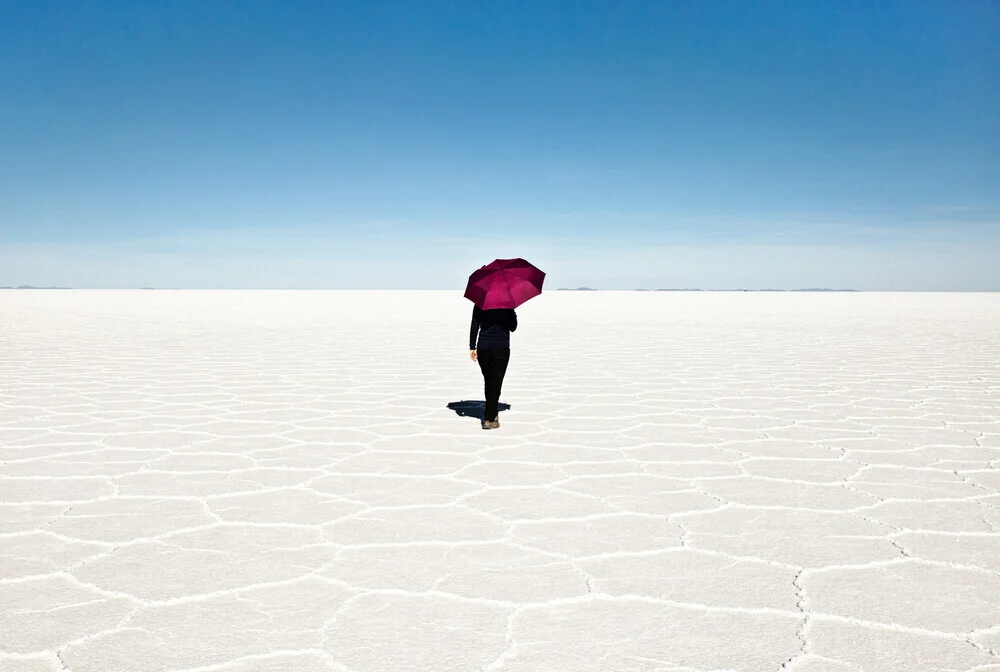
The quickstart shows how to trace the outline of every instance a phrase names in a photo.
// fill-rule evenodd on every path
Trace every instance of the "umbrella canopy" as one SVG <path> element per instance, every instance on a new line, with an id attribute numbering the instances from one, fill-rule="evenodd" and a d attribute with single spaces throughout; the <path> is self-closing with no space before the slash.
<path id="1" fill-rule="evenodd" d="M 470 276 L 464 296 L 484 310 L 495 309 L 513 309 L 541 293 L 545 273 L 523 259 L 497 259 L 477 270 Z"/>

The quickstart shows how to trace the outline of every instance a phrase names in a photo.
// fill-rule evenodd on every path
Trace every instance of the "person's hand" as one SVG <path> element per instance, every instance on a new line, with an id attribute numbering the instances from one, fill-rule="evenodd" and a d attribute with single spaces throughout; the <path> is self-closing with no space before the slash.
<path id="1" fill-rule="evenodd" d="M 473 349 L 474 350 L 470 350 L 470 359 L 473 361 L 477 361 L 477 350 Z"/>

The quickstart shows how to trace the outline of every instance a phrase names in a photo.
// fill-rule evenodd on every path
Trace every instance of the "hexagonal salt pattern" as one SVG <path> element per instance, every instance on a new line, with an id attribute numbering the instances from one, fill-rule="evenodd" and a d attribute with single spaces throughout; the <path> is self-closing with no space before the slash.
<path id="1" fill-rule="evenodd" d="M 1000 295 L 549 292 L 520 308 L 499 430 L 487 432 L 448 404 L 482 400 L 482 378 L 464 349 L 471 306 L 456 292 L 5 292 L 0 301 L 0 672 L 358 672 L 374 670 L 548 672 L 844 672 L 1000 670 Z"/>

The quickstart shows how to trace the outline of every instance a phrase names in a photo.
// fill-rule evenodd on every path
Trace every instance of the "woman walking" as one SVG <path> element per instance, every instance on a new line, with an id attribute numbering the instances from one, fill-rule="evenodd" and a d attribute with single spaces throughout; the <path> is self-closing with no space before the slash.
<path id="1" fill-rule="evenodd" d="M 515 331 L 517 327 L 516 307 L 541 293 L 545 273 L 522 258 L 497 259 L 474 272 L 470 275 L 464 296 L 475 304 L 473 312 L 470 335 L 470 359 L 478 361 L 484 380 L 486 402 L 482 429 L 495 429 L 499 427 L 498 415 L 499 399 L 503 381 L 510 358 L 510 332 Z"/>
<path id="2" fill-rule="evenodd" d="M 517 329 L 517 313 L 512 309 L 496 309 L 484 310 L 475 305 L 473 312 L 470 333 L 470 358 L 478 363 L 484 379 L 485 399 L 485 410 L 482 425 L 483 429 L 495 429 L 499 427 L 498 414 L 499 399 L 503 381 L 510 357 L 510 333 Z"/>

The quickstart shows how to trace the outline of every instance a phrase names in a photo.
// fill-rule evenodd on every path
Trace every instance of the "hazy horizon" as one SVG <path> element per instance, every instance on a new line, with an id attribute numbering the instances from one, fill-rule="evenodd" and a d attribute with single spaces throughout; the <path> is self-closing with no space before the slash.
<path id="1" fill-rule="evenodd" d="M 259 287 L 253 288 L 236 286 L 194 287 L 158 287 L 150 286 L 104 287 L 40 285 L 0 285 L 0 290 L 65 291 L 75 290 L 82 291 L 188 291 L 192 292 L 205 291 L 240 291 L 253 292 L 257 291 L 302 292 L 316 291 L 325 292 L 347 292 L 360 291 L 383 292 L 461 292 L 464 288 L 456 287 L 440 287 L 418 288 L 396 287 L 371 288 L 303 287 Z M 631 292 L 683 292 L 700 293 L 727 292 L 786 293 L 996 293 L 1000 290 L 978 289 L 952 290 L 907 289 L 895 290 L 869 290 L 846 287 L 842 288 L 830 287 L 759 288 L 751 287 L 722 287 L 716 288 L 694 287 L 646 287 L 624 288 L 590 287 L 560 288 L 547 289 L 542 293 L 574 291 Z"/>

